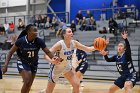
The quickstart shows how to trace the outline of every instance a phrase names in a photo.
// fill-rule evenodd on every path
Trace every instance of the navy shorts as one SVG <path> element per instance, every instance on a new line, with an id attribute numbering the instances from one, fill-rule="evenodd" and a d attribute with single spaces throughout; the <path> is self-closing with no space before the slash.
<path id="1" fill-rule="evenodd" d="M 37 68 L 38 66 L 34 64 L 26 63 L 24 63 L 20 61 L 18 61 L 17 64 L 17 66 L 19 73 L 23 70 L 30 71 L 33 73 L 36 73 L 37 72 Z"/>
<path id="2" fill-rule="evenodd" d="M 80 71 L 83 75 L 85 73 L 88 67 L 88 63 L 86 62 L 83 62 L 79 63 L 79 64 L 75 71 L 78 72 L 76 71 Z"/>
<path id="3" fill-rule="evenodd" d="M 2 72 L 0 67 L 0 79 L 2 79 Z"/>
<path id="4" fill-rule="evenodd" d="M 123 75 L 118 78 L 114 83 L 114 84 L 120 88 L 123 88 L 126 81 L 131 81 L 133 85 L 133 88 L 135 86 L 136 82 L 136 75 L 132 74 L 133 75 Z"/>

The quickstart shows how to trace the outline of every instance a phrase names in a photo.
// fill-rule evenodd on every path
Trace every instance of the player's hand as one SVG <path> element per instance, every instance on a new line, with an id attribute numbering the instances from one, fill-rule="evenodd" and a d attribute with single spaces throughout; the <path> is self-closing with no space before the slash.
<path id="1" fill-rule="evenodd" d="M 2 71 L 4 75 L 7 71 L 8 66 L 6 65 L 5 65 L 2 70 Z"/>
<path id="2" fill-rule="evenodd" d="M 52 62 L 50 63 L 58 65 L 63 61 L 63 59 L 56 56 L 52 58 Z"/>
<path id="3" fill-rule="evenodd" d="M 99 52 L 100 54 L 104 56 L 107 55 L 108 55 L 108 51 L 105 51 L 103 50 Z"/>
<path id="4" fill-rule="evenodd" d="M 123 38 L 123 39 L 127 39 L 128 35 L 128 33 L 129 32 L 125 31 L 121 34 Z"/>

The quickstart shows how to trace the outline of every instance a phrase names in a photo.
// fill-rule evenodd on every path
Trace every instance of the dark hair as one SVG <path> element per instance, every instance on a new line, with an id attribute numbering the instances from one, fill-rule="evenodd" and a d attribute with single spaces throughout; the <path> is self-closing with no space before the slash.
<path id="1" fill-rule="evenodd" d="M 63 40 L 64 38 L 64 36 L 62 36 L 66 33 L 66 29 L 67 29 L 69 28 L 66 28 L 58 30 L 57 35 L 58 36 L 60 36 Z"/>
<path id="2" fill-rule="evenodd" d="M 28 30 L 31 30 L 29 29 L 35 25 L 30 24 L 28 25 L 27 25 L 23 31 L 22 31 L 18 37 L 18 39 L 26 35 L 27 35 Z"/>

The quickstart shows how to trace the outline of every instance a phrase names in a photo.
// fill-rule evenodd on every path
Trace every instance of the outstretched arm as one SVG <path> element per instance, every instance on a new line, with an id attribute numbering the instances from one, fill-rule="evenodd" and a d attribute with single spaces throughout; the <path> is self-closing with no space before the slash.
<path id="1" fill-rule="evenodd" d="M 96 50 L 94 47 L 94 46 L 89 47 L 82 44 L 77 41 L 73 41 L 75 42 L 75 47 L 78 49 L 82 50 L 86 52 L 91 52 Z"/>
<path id="2" fill-rule="evenodd" d="M 108 52 L 103 50 L 99 52 L 101 53 L 100 54 L 104 56 L 104 57 L 107 62 L 115 62 L 115 56 L 113 56 L 109 58 L 108 56 Z"/>
<path id="3" fill-rule="evenodd" d="M 121 34 L 122 36 L 122 37 L 124 40 L 126 45 L 125 46 L 126 50 L 125 50 L 127 54 L 129 54 L 131 57 L 131 50 L 130 45 L 128 39 L 128 33 L 129 32 L 125 31 Z"/>
<path id="4" fill-rule="evenodd" d="M 7 68 L 10 60 L 13 54 L 18 48 L 15 44 L 14 44 L 7 55 L 5 63 L 3 69 L 3 73 L 4 75 L 7 71 Z"/>

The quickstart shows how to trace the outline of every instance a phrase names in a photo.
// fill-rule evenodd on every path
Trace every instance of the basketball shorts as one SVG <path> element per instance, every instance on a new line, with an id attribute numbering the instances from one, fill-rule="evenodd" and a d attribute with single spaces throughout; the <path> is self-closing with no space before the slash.
<path id="1" fill-rule="evenodd" d="M 134 73 L 130 75 L 123 75 L 118 78 L 114 83 L 114 84 L 120 88 L 123 88 L 126 81 L 131 81 L 133 85 L 134 88 L 135 85 L 137 80 L 136 79 L 136 74 Z"/>
<path id="2" fill-rule="evenodd" d="M 66 65 L 68 66 L 64 66 L 51 64 L 50 67 L 50 71 L 48 76 L 48 80 L 54 83 L 56 83 L 58 81 L 59 77 L 68 72 L 72 70 L 72 66 Z"/>
<path id="3" fill-rule="evenodd" d="M 23 70 L 30 71 L 33 73 L 36 73 L 37 71 L 37 67 L 39 66 L 32 64 L 28 63 L 24 63 L 20 61 L 18 61 L 17 64 L 17 66 L 19 73 Z"/>
<path id="4" fill-rule="evenodd" d="M 88 63 L 86 62 L 83 62 L 79 63 L 79 64 L 75 70 L 76 72 L 79 71 L 83 74 L 85 73 L 88 67 Z"/>

